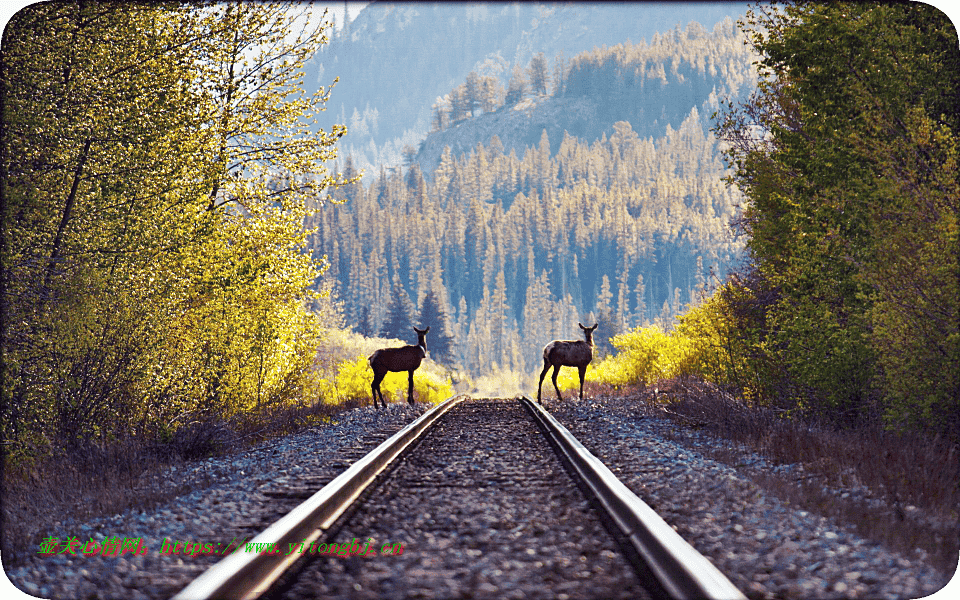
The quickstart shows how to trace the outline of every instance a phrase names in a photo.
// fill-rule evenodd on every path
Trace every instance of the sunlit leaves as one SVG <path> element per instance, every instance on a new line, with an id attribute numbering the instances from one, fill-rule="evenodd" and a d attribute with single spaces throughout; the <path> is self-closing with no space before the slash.
<path id="1" fill-rule="evenodd" d="M 4 404 L 10 409 L 2 431 L 16 453 L 141 433 L 185 422 L 203 412 L 225 416 L 265 405 L 315 397 L 311 368 L 321 322 L 304 308 L 322 266 L 305 254 L 304 219 L 336 180 L 324 169 L 345 129 L 317 133 L 310 129 L 310 118 L 322 109 L 330 87 L 309 95 L 302 90 L 302 65 L 325 41 L 325 24 L 314 19 L 295 37 L 289 6 L 264 4 L 97 4 L 38 4 L 21 11 L 8 27 L 4 50 L 4 263 L 5 349 Z"/>

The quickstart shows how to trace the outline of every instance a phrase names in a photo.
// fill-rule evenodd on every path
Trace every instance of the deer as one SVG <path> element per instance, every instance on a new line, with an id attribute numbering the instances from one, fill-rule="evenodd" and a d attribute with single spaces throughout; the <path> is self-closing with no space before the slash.
<path id="1" fill-rule="evenodd" d="M 380 401 L 386 409 L 386 403 L 380 388 L 380 384 L 388 372 L 398 372 L 407 371 L 409 375 L 408 403 L 413 406 L 413 378 L 414 372 L 420 365 L 426 354 L 426 341 L 425 337 L 429 330 L 429 326 L 423 330 L 414 327 L 418 338 L 417 346 L 409 345 L 398 348 L 388 348 L 377 350 L 369 357 L 368 361 L 374 373 L 374 377 L 371 386 L 375 408 L 379 408 L 377 404 L 377 396 L 379 393 Z"/>
<path id="2" fill-rule="evenodd" d="M 541 393 L 542 383 L 547 372 L 551 366 L 554 368 L 552 380 L 557 393 L 558 399 L 562 401 L 562 396 L 557 383 L 560 366 L 567 366 L 577 367 L 579 372 L 580 386 L 579 399 L 583 400 L 583 387 L 586 369 L 593 356 L 593 341 L 592 336 L 598 324 L 588 328 L 579 323 L 579 327 L 584 331 L 585 340 L 568 341 L 564 340 L 554 340 L 544 347 L 543 352 L 544 366 L 540 376 L 537 399 L 542 406 Z"/>

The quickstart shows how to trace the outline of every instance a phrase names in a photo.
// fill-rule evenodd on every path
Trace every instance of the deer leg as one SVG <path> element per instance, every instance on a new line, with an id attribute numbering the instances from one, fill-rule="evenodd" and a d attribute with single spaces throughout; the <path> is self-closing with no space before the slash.
<path id="1" fill-rule="evenodd" d="M 583 398 L 583 387 L 585 378 L 586 366 L 578 366 L 580 382 L 580 393 L 579 397 L 581 401 Z"/>
<path id="2" fill-rule="evenodd" d="M 377 394 L 379 393 L 381 402 L 386 409 L 386 403 L 380 390 L 380 384 L 384 378 L 385 374 L 375 373 L 373 381 L 371 387 L 373 397 L 373 401 L 375 408 L 379 408 L 377 402 Z"/>
<path id="3" fill-rule="evenodd" d="M 550 367 L 549 362 L 545 361 L 544 367 L 540 375 L 537 398 L 538 402 L 542 404 L 541 397 L 541 393 L 542 383 L 546 374 Z"/>
<path id="4" fill-rule="evenodd" d="M 413 405 L 414 403 L 413 397 L 414 383 L 413 377 L 414 375 L 414 370 L 410 370 L 408 373 L 408 404 Z"/>
<path id="5" fill-rule="evenodd" d="M 558 400 L 562 401 L 562 396 L 558 386 L 557 380 L 559 372 L 560 365 L 556 365 L 553 372 L 552 379 L 558 398 Z"/>

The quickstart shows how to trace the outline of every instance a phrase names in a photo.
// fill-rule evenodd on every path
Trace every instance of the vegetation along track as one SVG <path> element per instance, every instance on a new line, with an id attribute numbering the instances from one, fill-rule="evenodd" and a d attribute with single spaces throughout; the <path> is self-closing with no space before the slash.
<path id="1" fill-rule="evenodd" d="M 387 441 L 283 520 L 304 522 L 308 531 L 277 523 L 257 538 L 264 541 L 282 541 L 278 555 L 234 554 L 181 592 L 180 597 L 251 597 L 265 591 L 270 598 L 431 598 L 485 597 L 508 598 L 563 598 L 740 597 L 732 585 L 635 497 L 549 415 L 527 399 L 518 400 L 452 398 L 396 435 L 400 445 Z M 322 512 L 320 500 L 342 494 L 352 506 L 311 520 L 306 514 Z M 364 470 L 384 475 L 364 490 L 345 481 Z M 332 544 L 352 544 L 367 556 L 327 554 Z M 269 589 L 249 583 L 270 572 L 278 573 L 293 564 Z M 391 451 L 407 448 L 399 460 L 374 466 L 378 452 Z M 242 584 L 231 588 L 230 579 Z M 253 566 L 259 558 L 265 566 Z"/>

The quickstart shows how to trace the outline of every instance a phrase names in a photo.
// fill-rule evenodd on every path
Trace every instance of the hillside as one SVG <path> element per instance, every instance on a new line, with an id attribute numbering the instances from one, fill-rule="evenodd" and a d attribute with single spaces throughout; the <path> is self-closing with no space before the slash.
<path id="1" fill-rule="evenodd" d="M 495 89 L 471 90 L 473 111 L 466 111 L 467 84 L 458 86 L 433 107 L 435 114 L 432 132 L 419 146 L 416 161 L 425 173 L 432 173 L 447 146 L 455 157 L 487 142 L 496 134 L 507 152 L 513 150 L 520 156 L 527 147 L 536 146 L 545 130 L 552 143 L 554 153 L 565 134 L 589 141 L 612 135 L 615 123 L 625 120 L 640 137 L 662 137 L 670 129 L 677 130 L 695 109 L 701 117 L 701 127 L 705 132 L 712 126 L 711 117 L 723 100 L 741 100 L 754 88 L 756 76 L 752 66 L 753 57 L 731 19 L 724 19 L 709 32 L 696 22 L 663 36 L 655 35 L 652 43 L 623 43 L 607 49 L 595 49 L 564 61 L 550 82 L 549 94 L 527 93 L 514 105 Z M 481 105 L 496 109 L 482 112 Z M 479 77 L 473 72 L 468 75 L 478 81 Z"/>
<path id="2" fill-rule="evenodd" d="M 521 3 L 456 4 L 371 3 L 307 64 L 307 85 L 328 85 L 336 75 L 341 78 L 319 124 L 328 130 L 333 123 L 346 124 L 351 131 L 341 144 L 344 155 L 353 154 L 357 168 L 400 164 L 400 151 L 405 145 L 418 146 L 430 129 L 431 105 L 473 71 L 500 77 L 505 83 L 514 64 L 525 68 L 535 53 L 542 52 L 551 61 L 561 53 L 567 60 L 583 52 L 627 42 L 653 42 L 655 36 L 669 34 L 695 20 L 708 30 L 728 17 L 735 19 L 746 10 L 747 3 L 574 3 L 557 4 Z"/>
<path id="3" fill-rule="evenodd" d="M 438 165 L 446 147 L 455 156 L 471 153 L 478 144 L 487 144 L 495 136 L 499 137 L 506 153 L 513 151 L 521 156 L 527 147 L 536 146 L 545 130 L 551 142 L 551 150 L 555 151 L 563 137 L 565 131 L 575 136 L 595 139 L 600 136 L 590 135 L 598 118 L 598 108 L 595 102 L 585 98 L 562 98 L 545 97 L 534 99 L 527 99 L 516 106 L 461 122 L 448 129 L 431 133 L 421 144 L 415 160 L 424 174 L 432 174 Z"/>
<path id="4" fill-rule="evenodd" d="M 363 183 L 334 192 L 342 204 L 324 209 L 309 225 L 316 228 L 308 243 L 316 256 L 326 256 L 332 266 L 327 273 L 350 326 L 363 335 L 407 338 L 410 323 L 419 323 L 425 297 L 435 295 L 439 313 L 429 325 L 443 327 L 453 339 L 440 360 L 469 372 L 489 371 L 491 358 L 503 372 L 527 373 L 536 366 L 544 341 L 578 334 L 577 321 L 601 323 L 596 340 L 601 353 L 611 350 L 609 338 L 636 326 L 655 323 L 665 327 L 705 290 L 711 272 L 721 276 L 742 261 L 743 248 L 728 226 L 737 216 L 741 197 L 725 185 L 719 142 L 711 132 L 711 115 L 724 99 L 747 94 L 756 85 L 751 56 L 730 19 L 708 31 L 695 22 L 645 43 L 624 43 L 571 56 L 549 90 L 553 93 L 483 94 L 458 82 L 444 95 L 448 100 L 434 105 L 434 127 L 406 168 L 377 169 Z M 353 174 L 363 162 L 350 154 L 343 168 Z"/>

